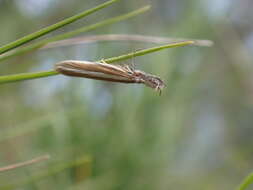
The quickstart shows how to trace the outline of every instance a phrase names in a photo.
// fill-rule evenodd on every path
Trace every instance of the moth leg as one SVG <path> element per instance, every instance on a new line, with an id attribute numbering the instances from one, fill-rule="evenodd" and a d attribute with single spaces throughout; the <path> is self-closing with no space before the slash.
<path id="1" fill-rule="evenodd" d="M 109 64 L 107 63 L 106 63 L 104 59 L 101 59 L 100 62 L 105 64 Z"/>
<path id="2" fill-rule="evenodd" d="M 158 91 L 159 95 L 160 96 L 161 96 L 162 90 L 160 87 L 160 85 L 159 85 L 155 87 L 155 91 Z"/>
<path id="3" fill-rule="evenodd" d="M 128 65 L 123 65 L 123 67 L 128 73 L 129 74 L 133 74 L 134 73 L 134 69 Z"/>

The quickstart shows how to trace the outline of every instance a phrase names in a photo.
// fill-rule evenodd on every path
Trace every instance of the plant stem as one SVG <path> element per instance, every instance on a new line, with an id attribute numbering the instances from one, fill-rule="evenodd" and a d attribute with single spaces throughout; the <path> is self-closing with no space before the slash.
<path id="1" fill-rule="evenodd" d="M 213 44 L 213 42 L 209 40 L 197 39 L 177 38 L 164 37 L 152 36 L 133 34 L 103 34 L 101 35 L 88 35 L 71 38 L 54 42 L 52 42 L 42 47 L 41 49 L 45 49 L 62 47 L 91 43 L 95 43 L 107 41 L 126 41 L 143 42 L 147 43 L 164 44 L 175 42 L 184 41 L 190 41 L 188 40 L 194 41 L 194 45 L 198 46 L 207 47 L 211 47 Z"/>
<path id="2" fill-rule="evenodd" d="M 128 54 L 119 56 L 106 59 L 103 60 L 108 63 L 118 62 L 124 60 L 129 59 L 133 57 L 140 56 L 151 53 L 162 50 L 164 49 L 177 47 L 184 46 L 192 44 L 194 44 L 194 41 L 184 41 L 180 42 L 176 42 L 164 45 L 151 48 L 141 50 L 134 52 L 132 52 Z"/>
<path id="3" fill-rule="evenodd" d="M 166 45 L 160 46 L 155 47 L 141 50 L 127 54 L 115 57 L 104 59 L 102 60 L 108 63 L 118 62 L 138 56 L 140 56 L 158 51 L 169 48 L 184 46 L 192 44 L 194 44 L 194 41 L 181 41 L 183 42 L 179 42 L 171 43 Z M 49 70 L 49 71 L 38 72 L 34 73 L 25 73 L 10 75 L 4 76 L 0 76 L 0 84 L 8 83 L 13 82 L 25 80 L 35 79 L 38 78 L 47 77 L 59 74 L 59 73 L 53 70 Z"/>
<path id="4" fill-rule="evenodd" d="M 40 156 L 36 158 L 26 161 L 13 164 L 6 166 L 0 168 L 0 173 L 3 172 L 4 172 L 15 169 L 26 166 L 30 165 L 43 161 L 47 160 L 51 157 L 48 155 L 42 155 L 44 156 Z"/>
<path id="5" fill-rule="evenodd" d="M 20 179 L 16 179 L 19 181 L 13 181 L 12 179 L 12 184 L 5 185 L 1 185 L 0 188 L 1 189 L 10 190 L 20 188 L 20 187 L 43 179 L 52 176 L 54 176 L 62 172 L 67 169 L 80 166 L 81 165 L 90 165 L 92 161 L 92 158 L 89 156 L 82 156 L 82 157 L 75 160 L 72 160 L 64 163 L 60 162 L 56 162 L 52 167 L 45 170 L 40 171 L 36 173 L 31 176 L 25 177 Z"/>
<path id="6" fill-rule="evenodd" d="M 253 173 L 252 173 L 248 175 L 239 186 L 237 189 L 238 190 L 246 190 L 247 187 L 249 187 L 249 185 L 253 183 Z"/>
<path id="7" fill-rule="evenodd" d="M 12 75 L 0 76 L 0 84 L 14 82 L 18 81 L 27 80 L 33 79 L 46 77 L 55 75 L 59 74 L 59 73 L 53 70 L 49 71 L 39 72 L 30 73 L 26 73 L 16 74 Z"/>
<path id="8" fill-rule="evenodd" d="M 73 22 L 84 17 L 97 11 L 119 0 L 110 0 L 98 6 L 83 12 L 73 16 L 54 24 L 44 28 L 38 31 L 28 35 L 24 36 L 24 37 L 17 40 L 1 47 L 0 48 L 0 54 L 1 54 L 15 48 L 20 46 L 44 35 L 57 29 Z"/>
<path id="9" fill-rule="evenodd" d="M 52 42 L 65 39 L 70 38 L 84 32 L 90 31 L 98 28 L 104 26 L 118 22 L 133 17 L 146 11 L 150 9 L 150 6 L 144 6 L 144 7 L 128 13 L 102 21 L 91 25 L 87 26 L 62 34 L 43 40 L 37 42 L 33 44 L 29 45 L 25 47 L 20 48 L 16 50 L 11 51 L 4 54 L 0 55 L 0 61 L 1 61 L 5 60 L 14 56 L 20 55 L 31 51 L 42 47 L 47 44 L 51 42 Z"/>

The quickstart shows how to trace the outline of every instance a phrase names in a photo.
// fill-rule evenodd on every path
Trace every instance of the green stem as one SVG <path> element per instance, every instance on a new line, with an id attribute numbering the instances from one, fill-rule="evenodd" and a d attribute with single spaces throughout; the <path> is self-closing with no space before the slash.
<path id="1" fill-rule="evenodd" d="M 103 60 L 108 63 L 118 62 L 124 60 L 132 58 L 137 56 L 141 56 L 146 54 L 151 53 L 165 49 L 170 48 L 184 46 L 192 44 L 194 44 L 194 41 L 182 41 L 184 42 L 179 42 L 171 43 L 166 45 L 160 46 L 155 47 L 137 51 L 128 54 L 110 58 L 104 59 Z M 45 77 L 51 76 L 59 74 L 59 73 L 53 70 L 49 70 L 51 71 L 38 72 L 34 73 L 25 73 L 10 75 L 4 76 L 0 76 L 0 84 L 14 82 L 18 81 L 27 80 Z"/>
<path id="2" fill-rule="evenodd" d="M 125 20 L 131 17 L 133 17 L 146 11 L 150 9 L 150 6 L 144 6 L 144 7 L 128 13 L 102 21 L 95 24 L 90 25 L 85 27 L 80 28 L 76 30 L 62 34 L 43 40 L 40 41 L 22 48 L 9 52 L 6 53 L 2 55 L 0 55 L 0 61 L 1 61 L 5 60 L 14 56 L 20 55 L 31 51 L 42 47 L 43 46 L 51 42 L 65 39 L 70 38 L 84 32 L 90 31 L 98 28 L 104 26 L 115 23 L 120 21 Z"/>
<path id="3" fill-rule="evenodd" d="M 140 56 L 154 52 L 159 51 L 164 49 L 177 47 L 184 46 L 192 44 L 194 44 L 194 41 L 184 41 L 180 42 L 176 42 L 165 45 L 155 47 L 142 50 L 141 50 L 124 55 L 119 56 L 106 59 L 104 61 L 108 63 L 118 62 L 124 60 L 129 59 L 133 57 Z"/>
<path id="4" fill-rule="evenodd" d="M 248 175 L 243 181 L 237 189 L 238 190 L 246 190 L 247 187 L 249 187 L 249 185 L 253 183 L 253 173 L 252 173 Z"/>
<path id="5" fill-rule="evenodd" d="M 0 48 L 0 54 L 1 54 L 15 48 L 20 46 L 26 43 L 42 36 L 57 29 L 73 22 L 84 17 L 97 11 L 119 0 L 110 0 L 98 6 L 83 12 L 73 16 L 54 24 L 44 28 L 38 31 L 28 35 L 15 41 L 1 47 Z"/>
<path id="6" fill-rule="evenodd" d="M 46 77 L 55 75 L 59 74 L 59 73 L 53 70 L 49 71 L 42 72 L 26 73 L 16 74 L 12 75 L 0 76 L 0 84 L 12 82 L 15 82 L 24 80 L 28 80 L 33 79 Z"/>

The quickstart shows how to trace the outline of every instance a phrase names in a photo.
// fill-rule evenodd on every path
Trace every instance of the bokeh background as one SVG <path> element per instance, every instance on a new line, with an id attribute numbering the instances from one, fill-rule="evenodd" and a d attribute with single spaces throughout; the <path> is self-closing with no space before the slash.
<path id="1" fill-rule="evenodd" d="M 122 63 L 129 64 L 134 63 L 135 67 L 160 76 L 168 84 L 161 95 L 142 85 L 113 84 L 100 81 L 59 76 L 7 84 L 0 86 L 0 164 L 3 166 L 31 159 L 38 156 L 49 154 L 51 158 L 47 161 L 0 174 L 0 186 L 10 185 L 9 189 L 87 189 L 91 190 L 104 189 L 143 189 L 148 190 L 187 189 L 192 190 L 235 189 L 244 177 L 253 170 L 253 68 L 252 63 L 253 43 L 252 0 L 206 0 L 202 1 L 192 0 L 159 0 L 155 1 L 141 0 L 122 0 L 115 4 L 46 36 L 50 36 L 103 20 L 107 18 L 128 12 L 148 4 L 152 5 L 151 11 L 125 21 L 104 27 L 81 35 L 108 34 L 136 34 L 169 37 L 205 39 L 213 40 L 215 44 L 212 48 L 190 46 L 170 49 L 132 59 Z M 0 0 L 0 46 L 105 1 L 98 0 Z M 96 60 L 119 55 L 139 49 L 155 46 L 154 44 L 130 42 L 105 42 L 101 43 L 93 43 L 36 51 L 1 63 L 0 75 L 49 70 L 56 62 L 68 59 L 87 60 Z"/>

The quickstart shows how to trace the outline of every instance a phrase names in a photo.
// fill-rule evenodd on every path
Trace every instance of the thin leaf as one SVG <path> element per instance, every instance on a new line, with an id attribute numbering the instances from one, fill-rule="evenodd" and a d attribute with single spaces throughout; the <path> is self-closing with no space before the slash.
<path id="1" fill-rule="evenodd" d="M 252 183 L 253 185 L 253 173 L 252 173 L 248 175 L 243 181 L 237 189 L 238 190 L 246 190 Z"/>
<path id="2" fill-rule="evenodd" d="M 20 48 L 16 50 L 11 51 L 4 54 L 0 55 L 0 61 L 2 61 L 15 56 L 30 52 L 37 49 L 42 47 L 51 42 L 52 42 L 65 39 L 70 38 L 79 34 L 82 33 L 97 29 L 97 28 L 101 27 L 118 22 L 133 17 L 146 11 L 150 9 L 150 6 L 145 6 L 141 8 L 128 13 L 99 22 L 91 25 L 87 26 L 62 34 L 43 40 L 40 41 L 33 44 L 29 45 L 25 47 Z"/>
<path id="3" fill-rule="evenodd" d="M 31 73 L 26 73 L 16 74 L 12 75 L 0 76 L 0 84 L 19 81 L 25 80 L 28 80 L 37 78 L 41 78 L 51 76 L 56 75 L 59 73 L 53 70 L 50 71 L 39 72 Z"/>
<path id="4" fill-rule="evenodd" d="M 184 46 L 194 44 L 194 41 L 181 41 L 183 42 L 178 42 L 165 45 L 141 50 L 127 54 L 115 57 L 104 59 L 102 60 L 106 62 L 106 63 L 110 63 L 122 61 L 128 59 L 130 59 L 137 56 L 140 56 L 158 51 L 169 48 Z M 35 79 L 38 78 L 47 77 L 59 74 L 59 73 L 54 70 L 50 70 L 50 71 L 39 72 L 33 73 L 25 73 L 10 75 L 4 76 L 0 76 L 0 84 L 8 83 L 13 82 L 25 80 Z"/>
<path id="5" fill-rule="evenodd" d="M 19 188 L 22 186 L 35 182 L 36 182 L 48 177 L 53 176 L 60 173 L 69 168 L 77 167 L 84 164 L 91 164 L 92 160 L 92 158 L 88 156 L 84 156 L 74 160 L 72 160 L 68 162 L 64 163 L 55 163 L 52 167 L 47 169 L 33 174 L 32 176 L 26 177 L 22 179 L 16 179 L 19 181 L 15 181 L 11 180 L 12 182 L 12 184 L 5 185 L 1 185 L 0 188 L 0 189 L 9 190 Z"/>
<path id="6" fill-rule="evenodd" d="M 28 35 L 24 36 L 24 37 L 17 40 L 1 47 L 0 48 L 0 54 L 4 53 L 10 50 L 20 46 L 31 41 L 40 37 L 55 30 L 73 22 L 84 17 L 97 11 L 119 0 L 111 0 L 93 8 L 78 14 L 73 16 L 54 24 L 44 28 L 38 31 Z"/>
<path id="7" fill-rule="evenodd" d="M 94 43 L 104 41 L 132 41 L 143 42 L 161 44 L 176 42 L 181 41 L 187 41 L 189 40 L 194 41 L 194 45 L 199 46 L 207 47 L 211 47 L 213 44 L 213 42 L 209 40 L 196 39 L 176 38 L 165 37 L 149 36 L 144 35 L 128 34 L 107 34 L 103 35 L 93 35 L 77 37 L 58 41 L 54 42 L 52 42 L 41 48 L 42 49 L 55 48 L 80 44 L 89 43 Z"/>
<path id="8" fill-rule="evenodd" d="M 170 48 L 178 47 L 183 46 L 194 44 L 194 41 L 181 41 L 183 42 L 179 42 L 171 43 L 166 45 L 160 46 L 155 47 L 142 50 L 134 52 L 132 52 L 128 54 L 115 57 L 109 58 L 104 60 L 105 62 L 110 63 L 117 62 L 132 58 L 133 57 L 140 56 L 151 53 L 165 49 Z"/>
<path id="9" fill-rule="evenodd" d="M 4 172 L 15 169 L 26 166 L 34 164 L 40 162 L 44 161 L 49 159 L 51 157 L 48 155 L 44 155 L 42 156 L 41 156 L 34 158 L 33 159 L 22 162 L 17 163 L 6 166 L 0 168 L 0 173 L 3 172 Z"/>

